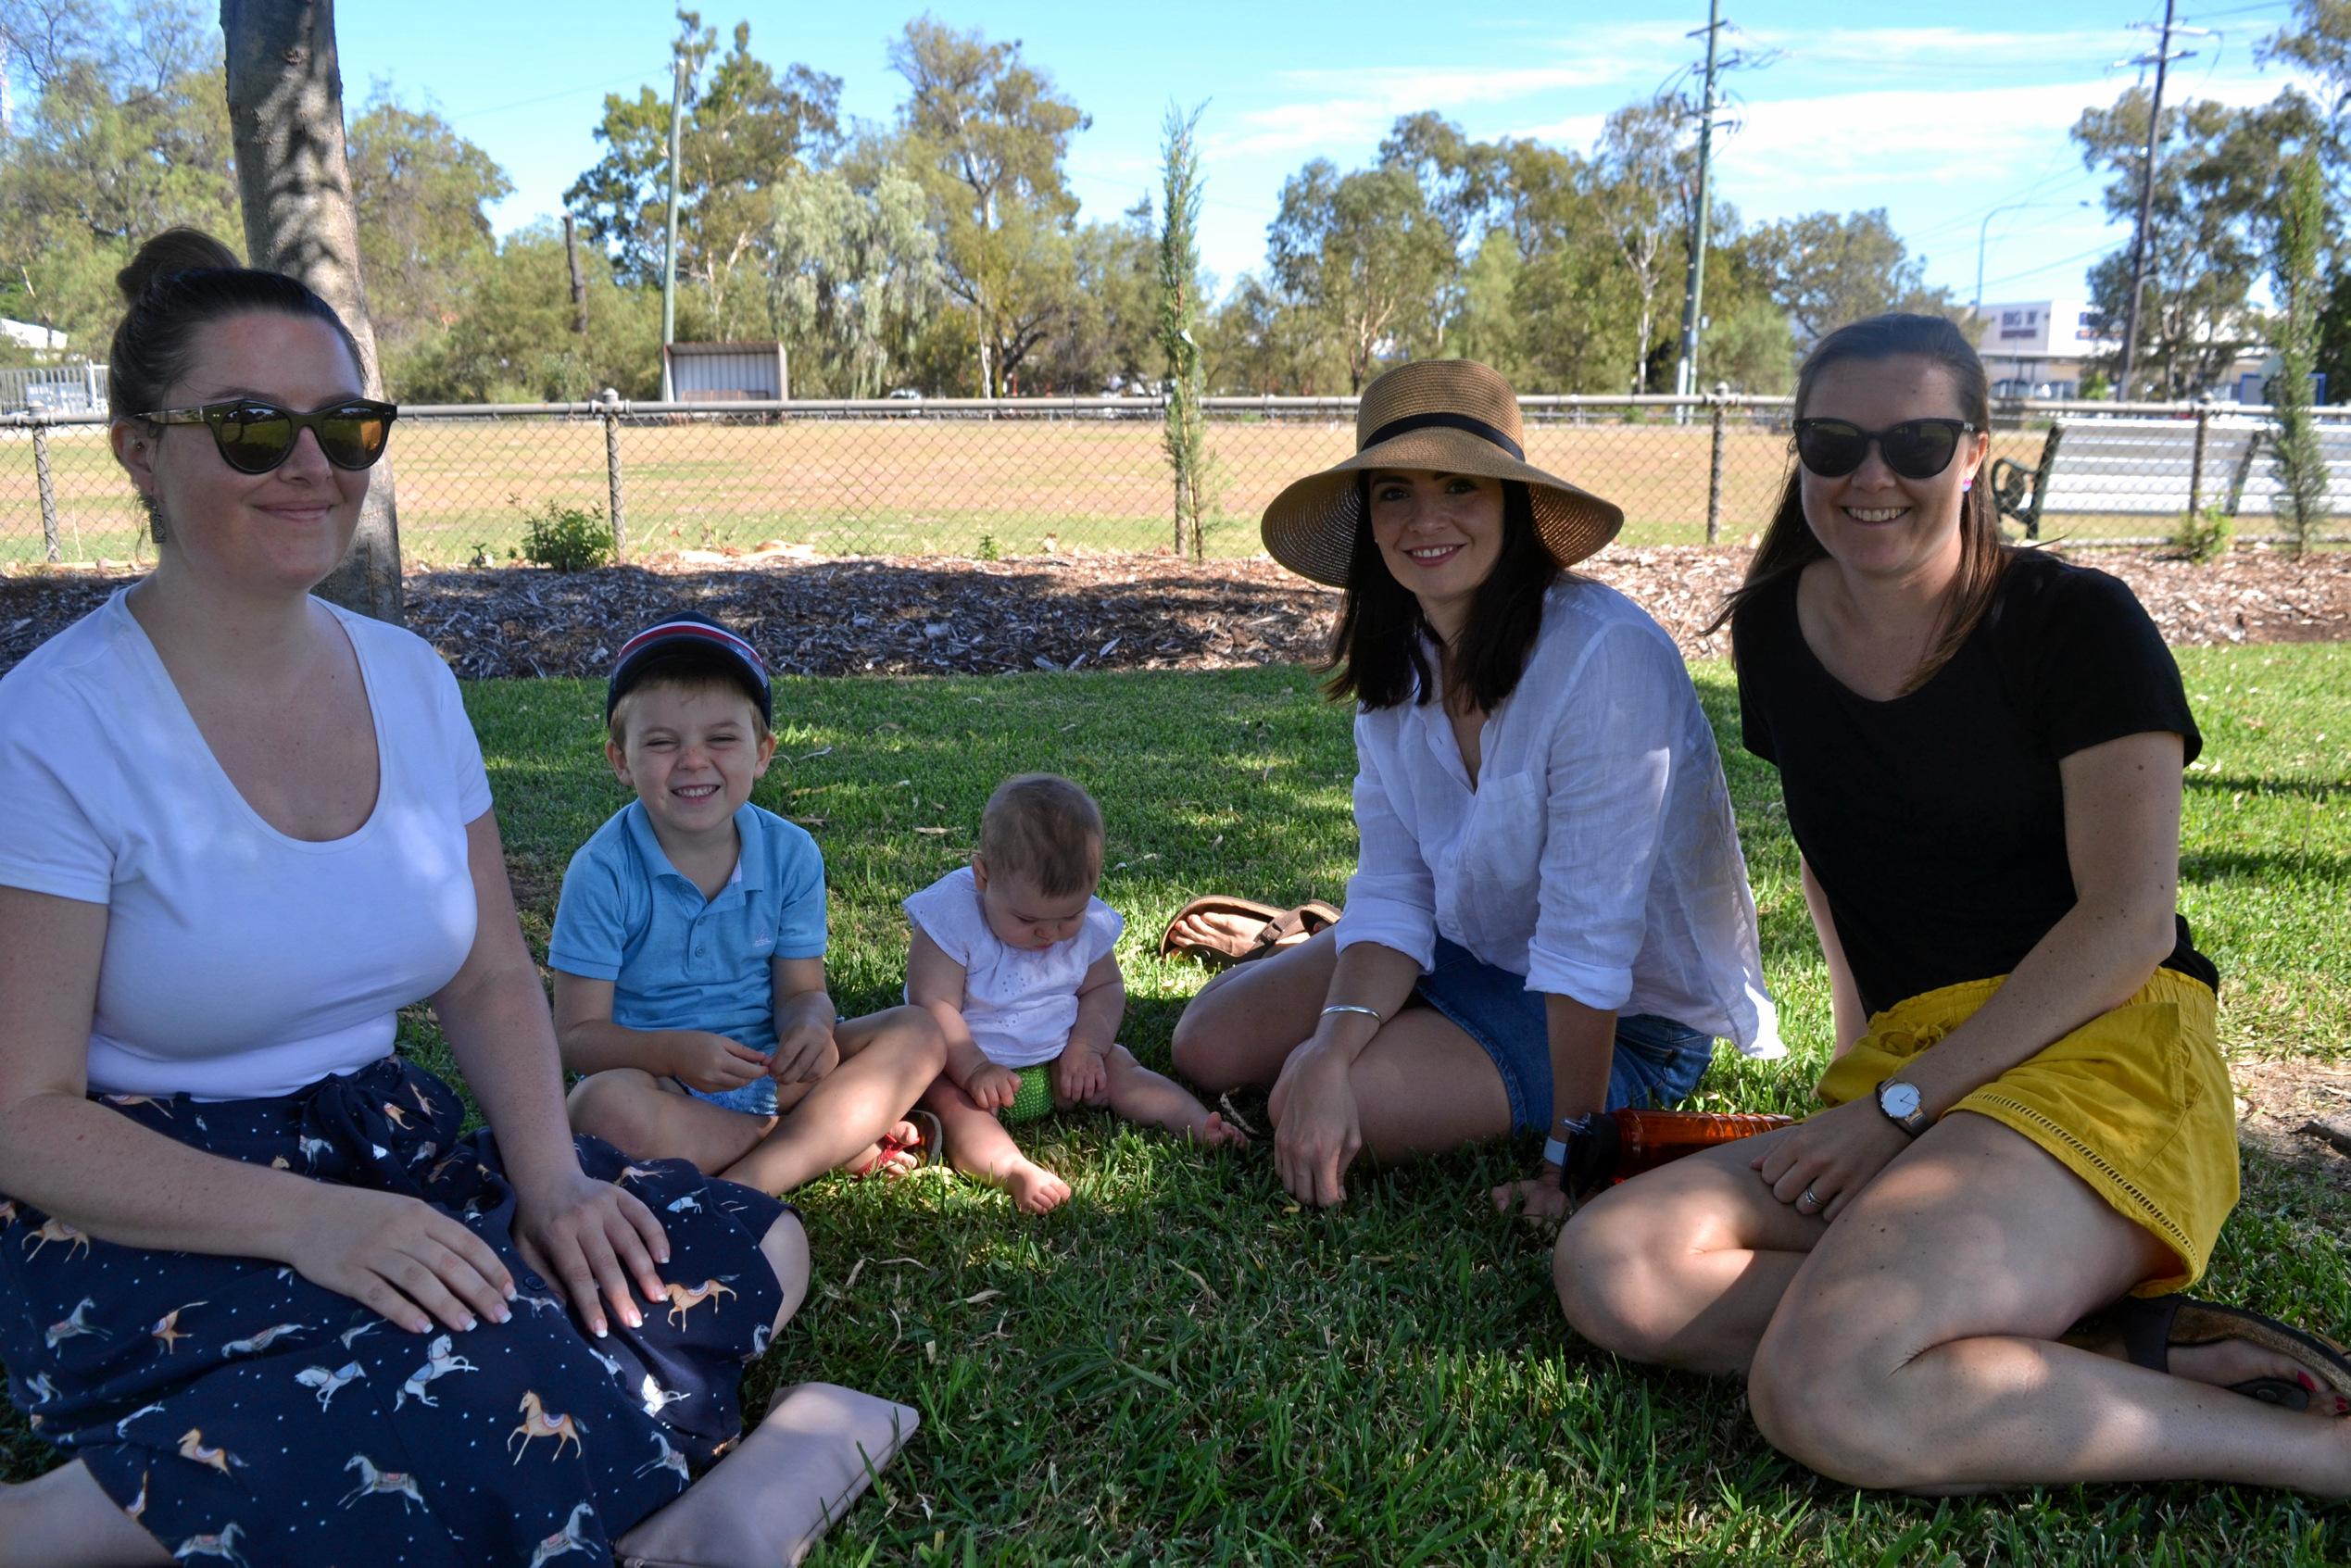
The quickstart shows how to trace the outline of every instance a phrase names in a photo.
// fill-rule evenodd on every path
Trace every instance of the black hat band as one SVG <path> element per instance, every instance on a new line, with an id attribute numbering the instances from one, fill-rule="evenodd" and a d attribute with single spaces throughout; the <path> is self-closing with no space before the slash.
<path id="1" fill-rule="evenodd" d="M 1523 447 L 1496 426 L 1469 415 L 1447 411 L 1436 411 L 1405 416 L 1381 426 L 1364 441 L 1359 450 L 1373 446 L 1415 429 L 1440 427 L 1457 429 L 1471 433 L 1505 451 L 1514 458 L 1522 462 L 1526 460 Z"/>

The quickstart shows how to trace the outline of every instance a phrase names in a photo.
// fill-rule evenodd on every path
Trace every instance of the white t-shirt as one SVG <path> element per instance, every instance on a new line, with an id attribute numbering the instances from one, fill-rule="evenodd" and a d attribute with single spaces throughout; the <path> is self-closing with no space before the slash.
<path id="1" fill-rule="evenodd" d="M 1438 702 L 1359 711 L 1354 728 L 1360 767 L 1353 792 L 1361 854 L 1335 938 L 1339 947 L 1372 940 L 1431 965 L 1438 933 L 1492 965 L 1526 976 L 1528 990 L 1570 997 L 1594 1009 L 1663 1016 L 1729 1041 L 1749 1057 L 1784 1055 L 1761 970 L 1757 922 L 1716 741 L 1674 642 L 1625 596 L 1599 583 L 1569 581 L 1552 588 L 1519 684 L 1482 725 L 1479 776 L 1473 789 L 1448 717 Z"/>
<path id="2" fill-rule="evenodd" d="M 277 832 L 251 809 L 215 759 L 155 649 L 119 593 L 0 677 L 0 884 L 109 908 L 89 1047 L 88 1081 L 94 1091 L 222 1099 L 287 1095 L 328 1074 L 357 1072 L 392 1050 L 397 1009 L 436 991 L 457 974 L 473 942 L 477 913 L 467 857 L 466 825 L 490 809 L 489 784 L 453 677 L 431 646 L 407 631 L 333 608 L 356 652 L 374 721 L 381 779 L 374 811 L 353 834 L 329 843 L 304 842 Z"/>
<path id="3" fill-rule="evenodd" d="M 1076 935 L 1041 949 L 1010 948 L 987 927 L 973 871 L 966 865 L 902 901 L 910 919 L 967 972 L 962 1013 L 977 1046 L 992 1063 L 1017 1069 L 1050 1060 L 1062 1052 L 1078 1014 L 1077 993 L 1086 972 L 1113 948 L 1123 930 L 1123 918 L 1100 899 L 1090 897 Z"/>

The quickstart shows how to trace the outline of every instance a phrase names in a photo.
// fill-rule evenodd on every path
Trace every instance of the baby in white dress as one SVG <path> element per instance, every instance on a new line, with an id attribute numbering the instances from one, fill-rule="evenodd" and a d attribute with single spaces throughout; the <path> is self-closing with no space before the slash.
<path id="1" fill-rule="evenodd" d="M 939 1022 L 949 1042 L 946 1067 L 920 1102 L 940 1118 L 948 1153 L 959 1170 L 1006 1188 L 1023 1211 L 1043 1214 L 1071 1196 L 1067 1183 L 1025 1156 L 998 1117 L 1015 1122 L 1076 1105 L 1104 1105 L 1126 1120 L 1184 1133 L 1203 1145 L 1242 1144 L 1246 1138 L 1175 1082 L 1144 1067 L 1114 1038 L 1125 1007 L 1125 989 L 1113 950 L 1124 921 L 1094 895 L 1100 874 L 1103 830 L 1100 809 L 1081 787 L 1054 774 L 1025 774 L 999 784 L 985 807 L 978 850 L 972 861 L 903 901 L 912 926 L 906 994 Z"/>

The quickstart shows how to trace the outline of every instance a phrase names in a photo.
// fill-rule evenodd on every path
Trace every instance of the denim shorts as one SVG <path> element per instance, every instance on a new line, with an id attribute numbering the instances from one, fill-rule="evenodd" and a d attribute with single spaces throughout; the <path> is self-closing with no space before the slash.
<path id="1" fill-rule="evenodd" d="M 1414 996 L 1470 1035 L 1489 1055 L 1501 1075 L 1509 1101 L 1514 1133 L 1548 1131 L 1553 1120 L 1553 1092 L 1546 1002 L 1542 994 L 1527 990 L 1527 977 L 1484 962 L 1441 935 L 1437 938 L 1434 968 L 1419 980 Z M 1649 1014 L 1619 1015 L 1605 1108 L 1672 1106 L 1691 1095 L 1711 1062 L 1714 1037 L 1669 1019 Z"/>
<path id="2" fill-rule="evenodd" d="M 692 1088 L 679 1080 L 674 1080 L 689 1096 L 727 1110 L 760 1117 L 770 1117 L 778 1114 L 776 1087 L 773 1078 L 762 1077 L 731 1090 L 710 1092 Z"/>

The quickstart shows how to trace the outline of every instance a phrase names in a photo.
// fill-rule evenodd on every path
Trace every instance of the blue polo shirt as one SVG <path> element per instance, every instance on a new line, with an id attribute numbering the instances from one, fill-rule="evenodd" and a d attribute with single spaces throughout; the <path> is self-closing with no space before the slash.
<path id="1" fill-rule="evenodd" d="M 606 822 L 572 857 L 567 868 L 549 947 L 549 966 L 565 972 L 614 983 L 612 1020 L 624 1027 L 647 1031 L 695 1029 L 722 1034 L 764 1055 L 775 1047 L 770 959 L 823 958 L 826 946 L 825 896 L 822 853 L 805 830 L 748 802 L 733 817 L 741 845 L 736 871 L 711 899 L 670 862 L 641 803 L 633 801 Z M 747 1087 L 772 1097 L 773 1085 L 763 1080 Z"/>

